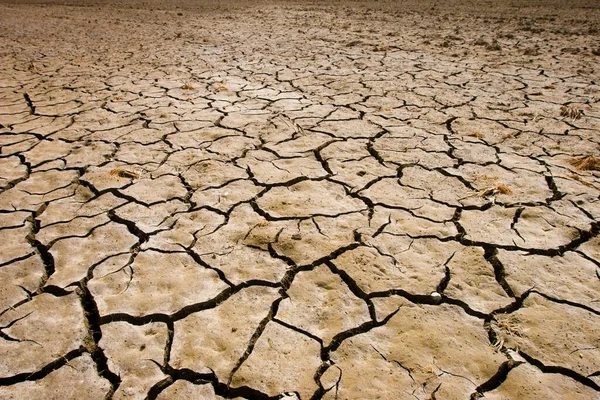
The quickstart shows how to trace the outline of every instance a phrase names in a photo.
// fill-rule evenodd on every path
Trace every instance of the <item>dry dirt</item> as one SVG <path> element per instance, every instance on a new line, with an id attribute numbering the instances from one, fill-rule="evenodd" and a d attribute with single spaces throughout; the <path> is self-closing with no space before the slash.
<path id="1" fill-rule="evenodd" d="M 593 1 L 416 2 L 195 2 L 194 1 L 0 1 L 0 399 L 226 399 L 600 399 L 600 172 L 600 22 L 600 5 Z"/>

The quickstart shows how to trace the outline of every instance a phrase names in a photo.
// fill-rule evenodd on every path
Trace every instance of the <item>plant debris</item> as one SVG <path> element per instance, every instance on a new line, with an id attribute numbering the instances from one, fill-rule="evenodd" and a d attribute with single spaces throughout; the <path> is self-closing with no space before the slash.
<path id="1" fill-rule="evenodd" d="M 591 155 L 585 156 L 573 158 L 569 163 L 578 170 L 600 170 L 600 159 L 597 158 Z"/>
<path id="2" fill-rule="evenodd" d="M 568 174 L 567 177 L 577 181 L 586 186 L 589 187 L 599 190 L 600 190 L 600 187 L 581 178 L 579 175 L 575 174 Z"/>
<path id="3" fill-rule="evenodd" d="M 482 190 L 476 195 L 479 197 L 485 198 L 494 196 L 498 194 L 502 194 L 509 195 L 513 193 L 513 191 L 507 186 L 503 184 L 499 184 Z"/>
<path id="4" fill-rule="evenodd" d="M 498 185 L 491 186 L 481 190 L 478 190 L 478 192 L 467 196 L 458 200 L 463 200 L 469 198 L 475 197 L 484 198 L 490 198 L 491 196 L 493 202 L 495 201 L 494 198 L 497 194 L 502 194 L 509 195 L 513 193 L 512 189 L 510 189 L 507 185 L 501 184 L 496 184 Z M 497 178 L 492 178 L 495 179 Z"/>
<path id="5" fill-rule="evenodd" d="M 584 114 L 583 110 L 574 108 L 574 107 L 569 106 L 565 106 L 563 105 L 560 110 L 560 116 L 564 118 L 571 118 L 573 121 L 579 119 Z"/>
<path id="6" fill-rule="evenodd" d="M 112 176 L 115 176 L 121 178 L 133 179 L 137 179 L 139 178 L 139 174 L 138 173 L 123 169 L 120 169 L 116 168 L 118 169 L 113 169 L 108 173 Z"/>

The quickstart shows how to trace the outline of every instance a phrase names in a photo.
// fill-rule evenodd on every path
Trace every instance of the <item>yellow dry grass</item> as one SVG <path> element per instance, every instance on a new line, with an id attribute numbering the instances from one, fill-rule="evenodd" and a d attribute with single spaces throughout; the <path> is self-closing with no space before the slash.
<path id="1" fill-rule="evenodd" d="M 560 110 L 560 116 L 564 118 L 571 118 L 573 121 L 579 119 L 583 114 L 583 110 L 574 108 L 575 107 L 569 106 L 562 106 Z"/>
<path id="2" fill-rule="evenodd" d="M 581 178 L 579 175 L 575 174 L 568 174 L 567 177 L 577 181 L 586 186 L 589 187 L 593 188 L 597 190 L 600 190 L 600 186 L 598 186 Z"/>
<path id="3" fill-rule="evenodd" d="M 570 162 L 570 164 L 579 170 L 600 170 L 600 159 L 590 155 L 589 156 L 585 156 L 573 158 Z"/>

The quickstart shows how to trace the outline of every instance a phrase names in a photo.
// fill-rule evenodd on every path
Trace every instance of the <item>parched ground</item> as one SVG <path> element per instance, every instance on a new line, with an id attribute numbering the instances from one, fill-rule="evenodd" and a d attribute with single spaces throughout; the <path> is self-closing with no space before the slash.
<path id="1" fill-rule="evenodd" d="M 0 1 L 0 399 L 224 399 L 600 399 L 600 172 L 600 46 L 600 5 L 593 1 L 418 2 L 282 1 L 275 2 L 113 1 Z"/>

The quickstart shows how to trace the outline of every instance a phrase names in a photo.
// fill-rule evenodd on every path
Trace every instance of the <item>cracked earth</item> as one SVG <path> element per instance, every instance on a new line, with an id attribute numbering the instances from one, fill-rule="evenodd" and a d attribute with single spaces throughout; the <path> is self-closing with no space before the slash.
<path id="1" fill-rule="evenodd" d="M 41 4 L 4 0 L 0 5 L 0 398 L 93 399 L 268 399 L 600 399 L 600 161 L 600 15 L 597 3 L 581 1 L 525 6 L 533 2 L 475 4 L 311 2 L 228 3 L 83 1 Z"/>

